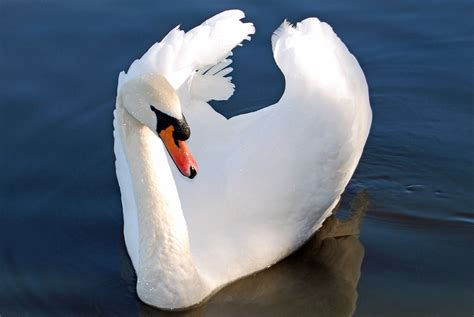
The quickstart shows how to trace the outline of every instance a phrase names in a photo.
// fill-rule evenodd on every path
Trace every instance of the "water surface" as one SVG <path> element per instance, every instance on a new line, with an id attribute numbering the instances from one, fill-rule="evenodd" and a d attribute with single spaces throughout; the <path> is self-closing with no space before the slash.
<path id="1" fill-rule="evenodd" d="M 223 9 L 241 8 L 256 25 L 257 33 L 250 42 L 235 51 L 233 77 L 238 89 L 230 101 L 212 105 L 228 117 L 275 103 L 283 88 L 283 79 L 271 57 L 270 35 L 285 17 L 294 22 L 311 15 L 329 22 L 358 59 L 367 77 L 374 116 L 372 130 L 360 164 L 346 191 L 337 217 L 351 219 L 348 205 L 359 191 L 367 189 L 369 203 L 364 213 L 361 229 L 320 242 L 317 237 L 296 254 L 273 268 L 227 287 L 205 305 L 180 315 L 199 316 L 283 315 L 356 316 L 471 316 L 473 312 L 473 171 L 473 13 L 473 1 L 337 1 L 277 1 L 256 3 L 249 1 L 178 1 L 161 4 L 155 1 L 59 1 L 3 0 L 0 4 L 0 142 L 0 316 L 162 315 L 166 314 L 139 302 L 135 292 L 135 277 L 123 243 L 120 197 L 114 170 L 112 118 L 118 73 L 177 24 L 188 29 Z M 348 259 L 346 268 L 340 269 L 338 259 Z"/>

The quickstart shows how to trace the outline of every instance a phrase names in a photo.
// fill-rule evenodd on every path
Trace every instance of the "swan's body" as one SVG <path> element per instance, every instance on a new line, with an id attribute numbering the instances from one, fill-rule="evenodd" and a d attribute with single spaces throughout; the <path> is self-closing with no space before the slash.
<path id="1" fill-rule="evenodd" d="M 163 41 L 156 44 L 124 74 L 120 75 L 114 125 L 116 165 L 124 212 L 124 232 L 127 248 L 137 275 L 137 291 L 143 301 L 162 308 L 182 308 L 196 304 L 221 287 L 239 278 L 268 267 L 297 249 L 317 230 L 336 204 L 358 163 L 370 128 L 371 113 L 366 82 L 358 63 L 328 25 L 314 18 L 307 19 L 293 27 L 285 23 L 275 32 L 272 42 L 275 59 L 285 76 L 286 90 L 278 103 L 255 112 L 227 119 L 214 111 L 206 102 L 211 99 L 222 100 L 232 96 L 233 86 L 226 76 L 229 62 L 225 59 L 233 48 L 254 31 L 252 24 L 240 22 L 243 12 L 235 10 L 221 13 L 186 34 L 178 29 L 171 31 Z M 193 181 L 183 177 L 172 164 L 162 142 L 153 131 L 157 120 L 134 110 L 135 104 L 147 104 L 167 96 L 159 82 L 162 75 L 177 92 L 182 108 L 164 106 L 159 110 L 167 115 L 178 118 L 182 110 L 192 132 L 189 145 L 199 166 L 198 176 Z"/>

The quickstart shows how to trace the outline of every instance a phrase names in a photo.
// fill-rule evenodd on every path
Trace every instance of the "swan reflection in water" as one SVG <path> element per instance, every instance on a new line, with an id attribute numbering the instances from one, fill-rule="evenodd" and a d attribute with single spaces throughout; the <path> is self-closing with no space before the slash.
<path id="1" fill-rule="evenodd" d="M 184 316 L 188 317 L 201 316 L 332 316 L 350 316 L 355 312 L 357 297 L 357 286 L 360 276 L 360 270 L 364 255 L 364 249 L 358 237 L 362 220 L 368 206 L 368 192 L 362 191 L 352 200 L 350 217 L 344 220 L 336 218 L 334 214 L 325 221 L 323 227 L 299 250 L 281 262 L 268 269 L 234 282 L 221 290 L 200 306 L 190 310 L 178 312 L 168 312 L 160 310 L 139 302 L 139 316 Z M 133 273 L 133 268 L 128 263 L 129 268 Z"/>

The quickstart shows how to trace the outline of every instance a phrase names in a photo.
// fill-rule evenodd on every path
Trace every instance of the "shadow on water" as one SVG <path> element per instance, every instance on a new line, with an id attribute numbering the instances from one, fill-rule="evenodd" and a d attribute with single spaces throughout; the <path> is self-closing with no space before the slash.
<path id="1" fill-rule="evenodd" d="M 156 309 L 140 302 L 138 311 L 140 316 L 254 316 L 312 316 L 316 313 L 320 316 L 351 316 L 355 311 L 358 294 L 357 287 L 361 272 L 361 267 L 364 256 L 364 248 L 358 237 L 362 220 L 367 210 L 369 202 L 367 191 L 362 191 L 352 200 L 350 215 L 347 219 L 339 219 L 334 214 L 325 221 L 323 227 L 298 251 L 273 267 L 233 283 L 223 289 L 203 304 L 191 310 L 178 312 L 167 312 Z M 134 279 L 133 269 L 128 259 L 124 268 L 123 276 Z"/>

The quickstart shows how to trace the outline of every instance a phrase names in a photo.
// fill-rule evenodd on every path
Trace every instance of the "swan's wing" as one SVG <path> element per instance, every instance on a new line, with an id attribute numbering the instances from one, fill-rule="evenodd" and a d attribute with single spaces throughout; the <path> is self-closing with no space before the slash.
<path id="1" fill-rule="evenodd" d="M 278 103 L 259 111 L 229 119 L 238 136 L 237 147 L 223 157 L 228 158 L 226 175 L 229 180 L 225 187 L 229 207 L 237 209 L 238 220 L 233 219 L 228 235 L 235 233 L 235 244 L 250 246 L 258 245 L 260 249 L 245 248 L 245 254 L 232 253 L 239 265 L 251 267 L 257 257 L 266 254 L 259 266 L 264 264 L 265 259 L 276 259 L 283 254 L 288 254 L 319 227 L 335 205 L 353 173 L 361 155 L 370 126 L 371 114 L 366 81 L 358 63 L 329 25 L 313 17 L 298 23 L 293 27 L 285 21 L 275 32 L 272 41 L 275 60 L 285 76 L 285 92 Z M 210 242 L 205 245 L 212 250 L 213 246 Z"/>
<path id="2" fill-rule="evenodd" d="M 231 58 L 226 58 L 214 65 L 206 66 L 197 71 L 190 80 L 188 90 L 190 99 L 206 102 L 213 100 L 226 100 L 230 98 L 234 92 L 235 86 L 231 81 L 232 77 L 227 76 L 233 69 L 232 67 L 228 67 L 232 62 Z"/>
<path id="3" fill-rule="evenodd" d="M 229 10 L 216 15 L 197 27 L 187 33 L 190 37 L 188 45 L 195 55 L 196 61 L 195 67 L 198 71 L 194 74 L 189 83 L 189 93 L 191 99 L 206 102 L 210 100 L 227 100 L 233 93 L 235 87 L 231 82 L 231 77 L 225 77 L 233 70 L 229 66 L 232 61 L 229 57 L 232 55 L 232 49 L 241 43 L 244 39 L 251 40 L 249 35 L 254 34 L 255 29 L 252 23 L 244 23 L 239 21 L 245 17 L 244 13 L 239 10 Z"/>
<path id="4" fill-rule="evenodd" d="M 231 60 L 226 58 L 231 54 L 231 50 L 245 39 L 249 39 L 249 35 L 254 33 L 255 29 L 252 23 L 244 23 L 239 21 L 246 16 L 239 10 L 229 10 L 218 14 L 186 33 L 177 27 L 169 32 L 161 42 L 155 44 L 139 59 L 134 61 L 126 74 L 121 74 L 119 81 L 119 88 L 126 80 L 143 74 L 152 72 L 164 75 L 175 89 L 179 89 L 180 97 L 186 101 L 192 99 L 203 101 L 228 99 L 232 95 L 234 88 L 229 77 L 224 77 L 232 70 L 229 66 Z"/>
<path id="5" fill-rule="evenodd" d="M 333 30 L 330 25 L 313 17 L 304 20 L 293 26 L 285 20 L 272 36 L 272 46 L 275 61 L 285 77 L 285 90 L 281 99 L 282 104 L 307 103 L 307 108 L 301 111 L 317 111 L 320 118 L 338 118 L 333 124 L 343 124 L 347 127 L 351 127 L 347 139 L 351 139 L 355 148 L 356 157 L 360 155 L 368 135 L 372 118 L 367 83 L 363 72 L 358 62 Z M 358 161 L 358 159 L 346 159 L 353 162 L 348 170 L 347 177 L 348 181 Z M 341 156 L 337 147 L 332 147 L 329 156 Z M 306 102 L 300 98 L 296 101 L 295 96 L 306 96 Z M 321 106 L 325 104 L 332 105 L 328 107 Z M 316 104 L 318 109 L 313 109 Z"/>
<path id="6" fill-rule="evenodd" d="M 357 61 L 333 30 L 330 25 L 314 17 L 305 19 L 293 26 L 285 20 L 281 26 L 275 31 L 272 37 L 272 47 L 275 60 L 285 77 L 286 83 L 285 96 L 299 90 L 311 89 L 319 94 L 330 95 L 339 98 L 346 97 L 353 98 L 355 93 L 365 94 L 368 99 L 368 89 L 364 75 Z M 333 92 L 337 88 L 337 95 Z"/>

